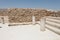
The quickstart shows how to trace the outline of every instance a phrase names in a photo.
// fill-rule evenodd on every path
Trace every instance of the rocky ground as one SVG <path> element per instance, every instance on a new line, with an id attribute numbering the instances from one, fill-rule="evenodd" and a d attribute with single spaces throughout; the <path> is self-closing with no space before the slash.
<path id="1" fill-rule="evenodd" d="M 53 12 L 52 11 L 49 11 L 45 9 L 31 9 L 31 8 L 7 8 L 7 9 L 0 9 L 0 16 L 8 16 L 9 17 L 9 22 L 11 22 L 11 23 L 30 22 L 32 21 L 32 16 L 35 16 L 36 19 L 34 20 L 39 21 L 41 17 L 44 17 L 44 16 L 60 16 L 60 12 L 57 12 L 57 13 L 53 11 Z M 58 14 L 57 14 L 58 13 Z"/>

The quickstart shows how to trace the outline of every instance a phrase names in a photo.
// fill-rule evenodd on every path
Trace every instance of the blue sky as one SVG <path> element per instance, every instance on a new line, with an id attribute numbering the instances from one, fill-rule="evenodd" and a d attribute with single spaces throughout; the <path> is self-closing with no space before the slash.
<path id="1" fill-rule="evenodd" d="M 60 10 L 60 0 L 0 0 L 0 8 L 43 8 L 52 9 L 57 10 L 55 9 Z"/>

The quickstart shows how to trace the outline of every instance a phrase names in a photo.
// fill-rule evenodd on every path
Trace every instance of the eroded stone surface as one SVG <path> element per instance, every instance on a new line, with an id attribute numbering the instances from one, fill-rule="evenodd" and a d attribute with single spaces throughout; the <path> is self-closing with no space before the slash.
<path id="1" fill-rule="evenodd" d="M 48 11 L 44 9 L 31 9 L 31 8 L 9 8 L 10 9 L 0 10 L 0 16 L 8 16 L 9 17 L 9 22 L 11 22 L 11 23 L 20 23 L 20 22 L 32 22 L 32 16 L 35 16 L 36 19 L 34 20 L 39 21 L 41 17 L 44 17 L 44 16 L 60 16 L 60 13 L 59 12 L 55 13 L 55 12 Z M 58 14 L 57 14 L 58 13 Z"/>

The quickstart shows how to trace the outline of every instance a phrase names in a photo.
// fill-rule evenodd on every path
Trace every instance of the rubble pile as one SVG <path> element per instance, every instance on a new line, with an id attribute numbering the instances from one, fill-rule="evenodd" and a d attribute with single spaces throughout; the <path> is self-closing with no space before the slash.
<path id="1" fill-rule="evenodd" d="M 35 20 L 38 21 L 39 21 L 41 17 L 48 16 L 54 16 L 55 14 L 55 12 L 48 11 L 45 9 L 37 9 L 25 8 L 10 8 L 4 11 L 0 11 L 0 16 L 8 16 L 9 18 L 9 22 L 14 23 L 16 23 L 27 22 L 31 22 L 32 20 L 32 16 L 35 16 Z"/>

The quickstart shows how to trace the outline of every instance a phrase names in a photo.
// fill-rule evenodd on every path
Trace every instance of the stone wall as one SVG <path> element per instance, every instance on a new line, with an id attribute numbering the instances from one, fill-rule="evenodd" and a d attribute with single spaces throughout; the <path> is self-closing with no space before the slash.
<path id="1" fill-rule="evenodd" d="M 0 17 L 1 15 L 4 16 L 9 16 L 9 22 L 14 23 L 16 23 L 27 22 L 31 22 L 32 20 L 32 16 L 35 16 L 36 19 L 34 20 L 39 21 L 41 17 L 48 16 L 54 16 L 55 14 L 55 12 L 48 11 L 44 9 L 37 9 L 25 8 L 9 8 L 9 9 L 2 11 L 0 11 Z"/>

